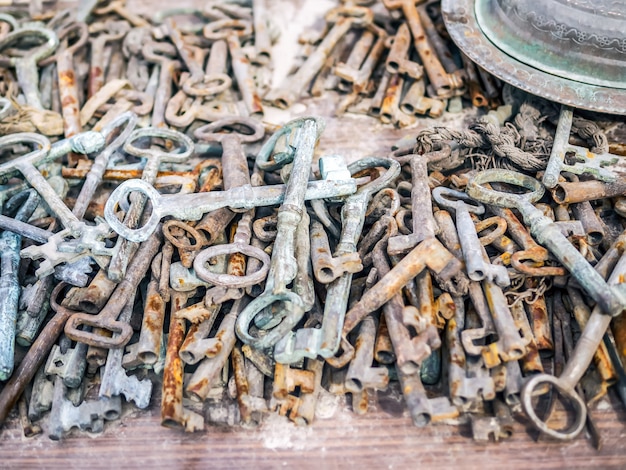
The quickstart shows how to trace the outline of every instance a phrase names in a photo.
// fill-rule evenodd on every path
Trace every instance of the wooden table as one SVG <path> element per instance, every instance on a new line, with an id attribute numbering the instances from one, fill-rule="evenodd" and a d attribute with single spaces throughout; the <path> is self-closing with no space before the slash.
<path id="1" fill-rule="evenodd" d="M 84 435 L 73 435 L 59 442 L 49 440 L 45 434 L 29 439 L 23 437 L 16 417 L 11 418 L 0 433 L 0 466 L 15 468 L 119 468 L 134 467 L 157 468 L 272 468 L 292 466 L 299 469 L 356 468 L 528 468 L 626 468 L 626 444 L 625 409 L 614 397 L 602 403 L 599 410 L 592 411 L 603 439 L 603 449 L 596 451 L 584 435 L 571 442 L 534 441 L 522 421 L 516 422 L 514 435 L 505 441 L 483 445 L 472 441 L 468 423 L 456 426 L 434 425 L 423 428 L 413 426 L 398 392 L 381 393 L 366 416 L 355 416 L 342 398 L 324 394 L 314 423 L 308 427 L 297 427 L 282 417 L 271 416 L 257 429 L 227 429 L 212 427 L 205 432 L 192 435 L 160 426 L 160 395 L 157 384 L 151 407 L 144 412 L 128 408 L 121 420 L 107 424 L 103 434 L 92 438 Z M 327 127 L 320 142 L 318 153 L 341 153 L 351 160 L 368 155 L 385 155 L 393 142 L 408 134 L 415 135 L 420 128 L 432 125 L 434 121 L 426 118 L 411 130 L 399 130 L 384 126 L 372 118 L 347 115 L 340 118 L 332 117 L 327 100 L 307 101 L 297 114 L 314 114 L 327 116 Z M 127 4 L 136 11 L 151 14 L 158 5 L 172 5 L 164 0 L 128 0 Z M 286 13 L 302 16 L 302 8 L 314 0 L 282 1 L 290 6 Z M 452 121 L 460 125 L 464 117 L 446 115 L 440 123 Z M 190 0 L 178 0 L 176 7 L 203 3 Z M 329 8 L 333 2 L 318 2 L 316 10 Z M 293 36 L 293 28 L 290 22 L 288 29 Z"/>

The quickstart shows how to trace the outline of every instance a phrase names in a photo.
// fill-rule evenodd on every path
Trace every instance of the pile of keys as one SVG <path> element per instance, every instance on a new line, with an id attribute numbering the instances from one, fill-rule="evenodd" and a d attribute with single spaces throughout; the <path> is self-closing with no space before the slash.
<path id="1" fill-rule="evenodd" d="M 277 128 L 263 125 L 261 98 L 286 106 L 296 101 L 314 74 L 311 63 L 325 64 L 336 43 L 358 25 L 361 60 L 346 60 L 356 67 L 375 61 L 362 51 L 387 42 L 371 8 L 343 5 L 328 18 L 329 32 L 294 77 L 293 86 L 260 93 L 271 55 L 271 36 L 263 4 L 209 3 L 204 10 L 158 14 L 152 23 L 126 10 L 119 0 L 77 12 L 98 20 L 87 24 L 66 11 L 34 22 L 0 14 L 0 140 L 1 275 L 0 332 L 0 423 L 5 421 L 16 404 L 25 433 L 59 439 L 75 428 L 97 433 L 121 415 L 123 401 L 145 410 L 151 404 L 154 388 L 160 387 L 161 424 L 192 432 L 210 425 L 255 425 L 274 411 L 301 425 L 313 422 L 321 391 L 350 396 L 354 412 L 363 415 L 378 391 L 399 386 L 414 424 L 469 423 L 476 441 L 510 437 L 515 417 L 523 417 L 543 433 L 558 439 L 573 439 L 588 425 L 596 445 L 601 440 L 588 409 L 614 388 L 626 399 L 626 326 L 620 316 L 626 307 L 625 185 L 601 130 L 563 106 L 556 129 L 526 100 L 492 110 L 463 131 L 437 127 L 411 134 L 410 144 L 383 156 L 361 158 L 348 164 L 341 155 L 315 155 L 326 124 L 320 117 L 298 117 Z M 399 27 L 388 55 L 400 64 L 396 76 L 419 70 L 399 43 L 433 12 L 408 2 L 384 2 L 387 8 L 402 8 L 406 22 Z M 435 81 L 435 65 L 422 61 L 436 99 L 461 96 L 462 75 L 446 69 L 447 83 Z M 569 427 L 557 430 L 548 423 L 561 394 L 572 407 Z M 365 99 L 362 74 L 351 82 L 350 105 Z M 176 26 L 180 15 L 194 15 L 198 21 Z M 418 40 L 415 50 L 427 56 Z"/>

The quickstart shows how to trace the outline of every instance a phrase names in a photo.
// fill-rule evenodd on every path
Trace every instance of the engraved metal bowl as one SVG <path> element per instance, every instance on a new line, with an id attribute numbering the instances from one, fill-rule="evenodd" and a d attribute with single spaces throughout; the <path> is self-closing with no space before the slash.
<path id="1" fill-rule="evenodd" d="M 626 115 L 626 2 L 622 0 L 550 0 L 540 1 L 518 0 L 442 0 L 442 14 L 451 37 L 469 58 L 497 77 L 528 92 L 560 103 L 589 110 Z"/>

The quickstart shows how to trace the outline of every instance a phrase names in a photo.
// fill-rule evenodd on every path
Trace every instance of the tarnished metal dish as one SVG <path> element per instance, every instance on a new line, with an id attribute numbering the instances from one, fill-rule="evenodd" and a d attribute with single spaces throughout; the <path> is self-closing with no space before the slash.
<path id="1" fill-rule="evenodd" d="M 621 114 L 626 112 L 626 2 L 619 0 L 552 0 L 544 2 L 531 2 L 520 0 L 442 0 L 443 17 L 452 38 L 468 57 L 499 78 L 526 91 L 557 102 L 595 111 Z"/>

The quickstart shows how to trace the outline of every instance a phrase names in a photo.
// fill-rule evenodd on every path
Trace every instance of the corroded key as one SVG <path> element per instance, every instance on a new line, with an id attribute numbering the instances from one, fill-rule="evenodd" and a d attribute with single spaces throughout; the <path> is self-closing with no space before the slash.
<path id="1" fill-rule="evenodd" d="M 569 139 L 573 118 L 573 109 L 566 105 L 562 105 L 552 149 L 548 163 L 542 179 L 543 184 L 548 188 L 553 189 L 559 181 L 559 175 L 563 170 L 577 175 L 589 174 L 600 180 L 607 182 L 615 182 L 619 177 L 607 167 L 618 162 L 618 156 L 609 153 L 605 154 L 594 154 L 585 148 L 569 144 Z"/>
<path id="2" fill-rule="evenodd" d="M 510 284 L 510 279 L 505 266 L 494 265 L 483 259 L 482 248 L 471 217 L 469 213 L 483 214 L 485 210 L 484 205 L 475 205 L 466 203 L 470 198 L 465 193 L 442 187 L 437 187 L 432 192 L 434 200 L 442 207 L 453 210 L 456 214 L 456 224 L 468 276 L 472 281 L 480 281 L 484 279 L 494 282 L 503 288 Z"/>
<path id="3" fill-rule="evenodd" d="M 51 413 L 50 412 L 48 435 L 52 440 L 58 440 L 62 438 L 64 434 L 75 427 L 95 433 L 102 432 L 105 420 L 111 420 L 118 419 L 121 415 L 121 401 L 120 397 L 106 398 L 94 401 L 84 401 L 77 407 L 70 401 L 65 398 L 65 386 L 60 377 L 56 377 L 54 385 L 54 395 Z"/>
<path id="4" fill-rule="evenodd" d="M 341 339 L 341 329 L 348 304 L 350 285 L 353 277 L 351 272 L 347 271 L 329 284 L 324 309 L 324 320 L 321 328 L 303 328 L 288 334 L 275 345 L 274 356 L 279 362 L 288 363 L 294 363 L 305 357 L 314 358 L 319 355 L 325 358 L 332 357 L 338 350 Z M 368 168 L 377 167 L 387 168 L 384 174 L 375 180 L 360 187 L 355 194 L 350 196 L 346 199 L 342 208 L 342 228 L 341 237 L 336 249 L 336 254 L 340 256 L 356 252 L 356 246 L 362 230 L 369 201 L 375 193 L 397 178 L 400 172 L 400 165 L 393 160 L 373 158 L 363 158 L 349 165 L 350 174 L 354 174 Z"/>
<path id="5" fill-rule="evenodd" d="M 36 109 L 43 110 L 44 108 L 41 102 L 41 98 L 38 86 L 39 83 L 37 65 L 38 61 L 44 59 L 53 53 L 59 43 L 58 37 L 52 30 L 43 28 L 31 27 L 24 27 L 18 29 L 11 33 L 0 39 L 0 52 L 19 42 L 25 38 L 31 39 L 34 37 L 43 39 L 45 43 L 35 46 L 23 55 L 13 57 L 9 57 L 0 55 L 0 65 L 15 67 L 19 84 L 28 105 Z"/>
<path id="6" fill-rule="evenodd" d="M 16 322 L 21 290 L 18 276 L 20 257 L 21 235 L 8 231 L 3 231 L 0 235 L 0 260 L 1 265 L 0 286 L 0 337 L 0 380 L 6 380 L 11 376 L 14 365 Z M 16 208 L 15 219 L 21 221 L 28 220 L 39 203 L 39 198 L 33 189 L 17 194 L 7 201 L 4 209 L 12 211 Z"/>
<path id="7" fill-rule="evenodd" d="M 161 163 L 184 163 L 194 152 L 194 142 L 187 136 L 177 131 L 167 129 L 147 128 L 134 130 L 124 144 L 124 151 L 134 156 L 147 159 L 142 175 L 141 181 L 154 192 L 157 192 L 151 185 L 155 180 Z M 130 253 L 134 246 L 126 237 L 119 237 L 114 249 L 114 253 L 108 268 L 108 275 L 111 280 L 119 282 L 123 277 L 131 257 Z M 113 219 L 118 227 L 116 231 L 120 234 L 119 225 L 130 230 L 137 226 L 147 201 L 141 194 L 132 199 L 125 215 L 123 224 L 114 214 L 107 213 L 107 207 L 112 212 L 110 204 L 112 197 L 110 197 L 105 208 L 105 217 L 110 224 Z M 164 139 L 170 142 L 172 147 L 168 149 L 156 148 L 142 148 L 139 143 L 145 139 Z M 153 205 L 153 211 L 157 209 Z"/>
<path id="8" fill-rule="evenodd" d="M 147 408 L 150 402 L 152 390 L 152 383 L 150 379 L 139 380 L 135 375 L 127 375 L 126 371 L 122 366 L 122 361 L 124 353 L 124 348 L 109 349 L 104 369 L 101 375 L 101 382 L 98 394 L 100 398 L 110 398 L 123 395 L 128 402 L 133 401 L 138 408 L 142 409 Z M 129 322 L 132 315 L 136 297 L 132 294 L 119 316 L 118 320 L 122 322 Z"/>
<path id="9" fill-rule="evenodd" d="M 361 322 L 356 342 L 355 355 L 350 364 L 346 376 L 346 390 L 355 393 L 359 393 L 367 389 L 385 389 L 389 383 L 389 378 L 387 369 L 383 367 L 372 367 L 377 323 L 374 317 L 369 315 Z"/>
<path id="10" fill-rule="evenodd" d="M 148 269 L 161 244 L 161 240 L 158 232 L 141 245 L 130 264 L 124 280 L 119 283 L 104 308 L 96 315 L 75 312 L 65 325 L 65 333 L 71 339 L 91 345 L 104 348 L 121 348 L 129 341 L 133 331 L 132 327 L 126 322 L 118 320 L 121 311 L 131 295 L 133 295 Z M 114 337 L 102 336 L 78 327 L 87 326 L 102 328 L 118 334 Z"/>

